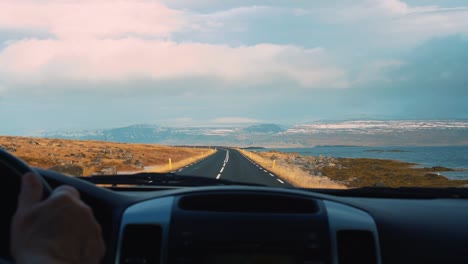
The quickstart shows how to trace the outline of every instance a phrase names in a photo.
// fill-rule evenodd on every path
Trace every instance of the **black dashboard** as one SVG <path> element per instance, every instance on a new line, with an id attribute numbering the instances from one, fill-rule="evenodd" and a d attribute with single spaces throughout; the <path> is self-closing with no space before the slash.
<path id="1" fill-rule="evenodd" d="M 301 263 L 380 263 L 380 255 L 377 229 L 374 221 L 370 215 L 363 211 L 352 207 L 287 190 L 230 187 L 231 188 L 209 188 L 195 190 L 148 200 L 129 207 L 123 214 L 118 257 L 120 263 L 162 263 L 194 263 L 276 263 L 280 264 Z M 151 246 L 148 245 L 157 245 L 157 251 Z"/>
<path id="2" fill-rule="evenodd" d="M 160 190 L 134 191 L 130 188 L 124 191 L 112 191 L 78 180 L 47 171 L 39 171 L 51 185 L 70 184 L 79 189 L 85 202 L 91 205 L 99 222 L 103 225 L 104 238 L 108 243 L 105 263 L 303 263 L 468 263 L 468 199 L 442 198 L 422 199 L 406 198 L 344 197 L 316 192 L 309 190 L 248 186 L 226 186 L 175 188 L 164 188 Z"/>

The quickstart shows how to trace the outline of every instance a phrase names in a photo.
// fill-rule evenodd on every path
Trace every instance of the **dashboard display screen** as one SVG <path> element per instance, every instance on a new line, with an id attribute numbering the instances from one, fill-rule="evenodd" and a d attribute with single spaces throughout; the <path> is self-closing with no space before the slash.
<path id="1" fill-rule="evenodd" d="M 231 264 L 237 264 L 241 263 L 250 264 L 292 264 L 297 263 L 292 256 L 281 255 L 267 254 L 234 254 L 228 253 L 230 254 L 219 254 L 208 256 L 205 259 L 203 263 L 212 264 L 216 263 Z"/>

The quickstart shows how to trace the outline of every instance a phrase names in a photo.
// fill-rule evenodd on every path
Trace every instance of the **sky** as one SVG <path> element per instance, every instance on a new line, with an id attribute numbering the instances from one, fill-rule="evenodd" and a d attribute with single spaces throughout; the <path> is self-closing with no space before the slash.
<path id="1" fill-rule="evenodd" d="M 468 2 L 452 0 L 414 0 L 268 1 L 234 0 L 225 1 L 203 0 L 142 0 L 132 1 L 110 0 L 36 0 L 1 0 L 0 8 L 0 134 L 31 135 L 46 131 L 107 128 L 146 123 L 168 126 L 223 126 L 259 123 L 274 123 L 290 125 L 321 120 L 370 119 L 468 119 Z"/>

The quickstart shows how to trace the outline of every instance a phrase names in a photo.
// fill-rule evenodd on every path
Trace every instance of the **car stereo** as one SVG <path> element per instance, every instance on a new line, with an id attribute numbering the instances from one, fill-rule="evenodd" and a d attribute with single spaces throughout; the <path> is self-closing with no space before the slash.
<path id="1" fill-rule="evenodd" d="M 321 201 L 310 199 L 264 195 L 252 197 L 245 195 L 237 197 L 229 194 L 181 197 L 177 199 L 174 205 L 170 228 L 169 247 L 169 263 L 268 263 L 272 264 L 319 263 L 329 263 L 330 257 L 330 244 L 327 219 L 325 209 Z"/>

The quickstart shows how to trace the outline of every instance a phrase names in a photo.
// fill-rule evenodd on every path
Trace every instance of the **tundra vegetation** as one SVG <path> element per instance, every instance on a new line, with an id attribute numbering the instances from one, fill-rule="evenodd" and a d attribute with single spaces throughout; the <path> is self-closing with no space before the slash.
<path id="1" fill-rule="evenodd" d="M 186 147 L 175 147 L 150 144 L 136 144 L 118 143 L 101 141 L 79 140 L 67 140 L 63 139 L 20 137 L 2 136 L 0 139 L 0 147 L 25 161 L 30 165 L 36 167 L 55 170 L 73 176 L 85 176 L 95 174 L 112 174 L 118 172 L 128 172 L 151 171 L 166 172 L 171 170 L 168 162 L 170 157 L 172 164 L 172 171 L 214 153 L 214 149 Z"/>

